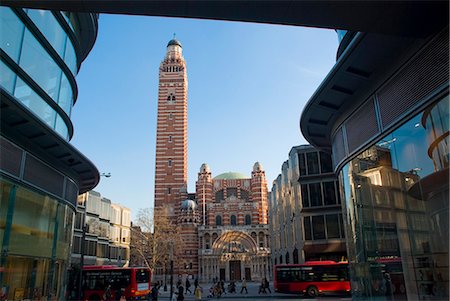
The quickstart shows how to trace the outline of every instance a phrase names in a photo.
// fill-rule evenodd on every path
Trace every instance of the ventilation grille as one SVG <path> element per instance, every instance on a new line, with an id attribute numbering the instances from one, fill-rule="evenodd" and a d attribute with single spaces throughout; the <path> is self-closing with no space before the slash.
<path id="1" fill-rule="evenodd" d="M 15 146 L 7 140 L 3 138 L 0 138 L 0 166 L 1 170 L 5 171 L 17 177 L 20 177 L 20 170 L 22 154 L 23 153 L 21 149 Z"/>
<path id="2" fill-rule="evenodd" d="M 345 150 L 343 138 L 343 134 L 342 127 L 336 132 L 335 138 L 334 136 L 332 147 L 333 159 L 333 166 L 336 167 L 336 166 L 345 156 Z"/>
<path id="3" fill-rule="evenodd" d="M 63 191 L 64 177 L 60 174 L 54 170 L 32 156 L 27 153 L 25 165 L 24 180 L 41 188 L 62 198 Z"/>
<path id="4" fill-rule="evenodd" d="M 77 199 L 79 191 L 78 187 L 71 181 L 70 180 L 66 178 L 66 184 L 65 199 L 69 202 L 75 206 L 77 205 Z"/>
<path id="5" fill-rule="evenodd" d="M 349 153 L 353 152 L 357 147 L 363 144 L 372 137 L 379 132 L 375 112 L 373 98 L 365 103 L 358 111 L 353 114 L 347 122 L 346 124 L 347 144 L 348 142 Z"/>
<path id="6" fill-rule="evenodd" d="M 448 34 L 448 29 L 443 32 L 421 53 L 406 67 L 390 81 L 388 85 L 381 89 L 378 95 L 382 125 L 385 127 L 391 124 L 405 112 L 410 109 L 421 100 L 432 92 L 441 85 L 448 82 L 449 78 Z"/>

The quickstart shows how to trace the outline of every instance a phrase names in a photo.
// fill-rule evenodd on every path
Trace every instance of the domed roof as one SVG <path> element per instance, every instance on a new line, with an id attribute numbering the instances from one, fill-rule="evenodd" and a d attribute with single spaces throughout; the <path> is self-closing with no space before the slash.
<path id="1" fill-rule="evenodd" d="M 214 177 L 215 180 L 224 179 L 244 179 L 249 178 L 249 177 L 241 173 L 235 172 L 227 172 L 225 173 L 219 174 L 218 176 Z"/>
<path id="2" fill-rule="evenodd" d="M 253 171 L 255 172 L 259 171 L 263 171 L 263 167 L 261 163 L 260 162 L 256 162 L 253 167 Z"/>
<path id="3" fill-rule="evenodd" d="M 197 207 L 197 205 L 193 200 L 187 199 L 183 201 L 182 200 L 180 207 L 181 210 L 186 210 L 190 209 L 191 210 L 195 210 Z"/>
<path id="4" fill-rule="evenodd" d="M 178 45 L 176 46 L 182 47 L 181 43 L 176 39 L 175 38 L 173 39 L 168 42 L 167 47 L 173 45 Z"/>
<path id="5" fill-rule="evenodd" d="M 204 172 L 208 173 L 212 171 L 210 169 L 208 165 L 209 164 L 203 163 L 200 168 L 200 172 L 202 173 Z"/>

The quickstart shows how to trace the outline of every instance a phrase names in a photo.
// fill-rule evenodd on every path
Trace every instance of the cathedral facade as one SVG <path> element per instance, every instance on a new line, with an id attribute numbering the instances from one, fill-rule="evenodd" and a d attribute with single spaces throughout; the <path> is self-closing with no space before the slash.
<path id="1" fill-rule="evenodd" d="M 182 249 L 176 259 L 184 264 L 177 266 L 175 273 L 179 275 L 186 275 L 197 278 L 201 281 L 209 281 L 214 279 L 231 280 L 259 280 L 265 277 L 269 278 L 271 274 L 268 221 L 268 191 L 265 173 L 260 163 L 255 163 L 250 176 L 232 172 L 221 174 L 213 178 L 211 171 L 207 164 L 202 165 L 198 174 L 195 193 L 187 193 L 187 79 L 186 64 L 182 54 L 182 44 L 173 38 L 167 45 L 166 55 L 160 66 L 158 101 L 155 181 L 155 208 L 166 206 L 172 221 L 177 224 L 183 241 Z"/>

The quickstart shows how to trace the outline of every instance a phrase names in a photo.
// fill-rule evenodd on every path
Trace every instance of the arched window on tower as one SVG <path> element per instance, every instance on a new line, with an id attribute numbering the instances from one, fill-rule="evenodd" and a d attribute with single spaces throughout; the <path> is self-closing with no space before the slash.
<path id="1" fill-rule="evenodd" d="M 222 217 L 219 215 L 217 215 L 216 218 L 216 224 L 217 226 L 221 226 L 222 224 Z"/>
<path id="2" fill-rule="evenodd" d="M 237 225 L 237 220 L 235 215 L 231 215 L 230 220 L 230 224 L 233 225 Z"/>
<path id="3" fill-rule="evenodd" d="M 172 95 L 172 102 L 175 102 L 176 100 L 176 99 L 175 95 Z"/>
<path id="4" fill-rule="evenodd" d="M 172 135 L 169 135 L 169 137 L 168 141 L 171 142 L 172 142 Z"/>
<path id="5" fill-rule="evenodd" d="M 168 159 L 168 166 L 171 167 L 172 165 L 172 159 Z"/>
<path id="6" fill-rule="evenodd" d="M 245 217 L 245 225 L 251 225 L 251 217 L 248 213 Z"/>

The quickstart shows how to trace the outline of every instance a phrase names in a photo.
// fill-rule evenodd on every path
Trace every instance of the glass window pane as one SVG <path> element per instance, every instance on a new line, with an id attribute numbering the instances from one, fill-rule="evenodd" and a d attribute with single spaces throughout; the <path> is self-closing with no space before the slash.
<path id="1" fill-rule="evenodd" d="M 328 239 L 333 238 L 338 238 L 340 237 L 339 228 L 338 214 L 334 214 L 332 215 L 326 215 L 326 219 L 327 237 Z"/>
<path id="2" fill-rule="evenodd" d="M 0 85 L 6 90 L 12 94 L 14 89 L 15 81 L 17 76 L 16 75 L 11 69 L 1 61 L 0 62 L 0 75 L 1 73 L 0 80 Z"/>
<path id="3" fill-rule="evenodd" d="M 303 184 L 301 185 L 302 203 L 304 208 L 306 208 L 310 207 L 309 201 L 308 190 L 308 186 L 307 184 Z"/>
<path id="4" fill-rule="evenodd" d="M 29 9 L 27 14 L 33 22 L 60 56 L 62 59 L 65 44 L 66 36 L 65 32 L 60 25 L 53 15 L 52 12 L 47 10 Z"/>
<path id="5" fill-rule="evenodd" d="M 311 205 L 311 207 L 320 206 L 322 206 L 322 200 L 321 187 L 320 183 L 311 183 L 313 184 L 309 184 L 309 194 Z"/>
<path id="6" fill-rule="evenodd" d="M 322 185 L 323 185 L 324 201 L 325 205 L 335 205 L 336 203 L 336 196 L 335 185 L 334 181 L 332 182 L 323 182 Z"/>
<path id="7" fill-rule="evenodd" d="M 325 239 L 325 233 L 324 216 L 320 215 L 318 216 L 314 216 L 312 217 L 313 233 L 314 240 Z"/>
<path id="8" fill-rule="evenodd" d="M 321 173 L 325 173 L 332 172 L 332 162 L 331 155 L 328 154 L 323 152 L 320 152 L 321 168 Z"/>
<path id="9" fill-rule="evenodd" d="M 311 152 L 306 154 L 308 169 L 308 174 L 310 175 L 319 173 L 319 168 L 318 157 L 317 152 Z"/>
<path id="10" fill-rule="evenodd" d="M 299 155 L 298 153 L 299 159 L 299 163 L 300 175 L 303 176 L 307 174 L 306 169 L 305 154 L 301 153 Z"/>
<path id="11" fill-rule="evenodd" d="M 22 51 L 19 64 L 30 77 L 39 84 L 39 85 L 52 99 L 56 100 L 58 96 L 61 73 L 62 73 L 57 65 L 46 51 L 29 31 L 25 30 L 23 51 Z"/>
<path id="12" fill-rule="evenodd" d="M 311 217 L 307 216 L 305 217 L 304 218 L 304 228 L 305 236 L 305 240 L 311 240 L 312 238 L 311 233 L 311 229 L 310 218 Z"/>
<path id="13" fill-rule="evenodd" d="M 77 74 L 77 63 L 76 54 L 73 46 L 70 39 L 68 38 L 67 37 L 66 47 L 64 57 L 64 61 L 68 67 L 71 71 L 74 76 Z"/>
<path id="14" fill-rule="evenodd" d="M 72 99 L 72 88 L 65 74 L 62 74 L 61 80 L 60 91 L 58 100 L 58 104 L 69 117 L 70 117 L 71 113 L 71 109 L 73 104 Z"/>
<path id="15" fill-rule="evenodd" d="M 0 20 L 1 24 L 0 29 L 0 43 L 1 49 L 5 51 L 15 62 L 18 62 L 23 34 L 24 29 L 24 25 L 16 15 L 10 8 L 4 7 L 0 7 Z"/>
<path id="16" fill-rule="evenodd" d="M 69 136 L 68 133 L 68 129 L 65 123 L 62 118 L 58 115 L 57 114 L 56 120 L 55 131 L 59 134 L 66 140 L 68 140 Z"/>
<path id="17" fill-rule="evenodd" d="M 14 96 L 24 105 L 28 108 L 42 120 L 53 129 L 56 115 L 55 111 L 32 89 L 23 81 L 19 77 L 17 79 Z"/>

